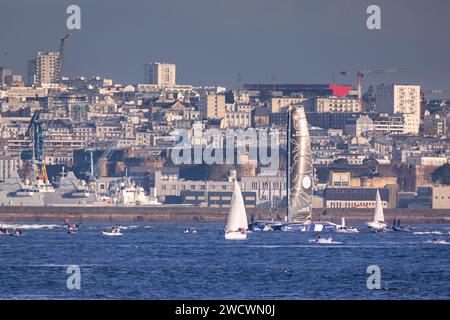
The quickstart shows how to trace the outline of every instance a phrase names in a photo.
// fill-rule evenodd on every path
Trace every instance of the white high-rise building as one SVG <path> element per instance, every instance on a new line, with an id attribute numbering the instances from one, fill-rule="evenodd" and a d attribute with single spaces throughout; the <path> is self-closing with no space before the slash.
<path id="1" fill-rule="evenodd" d="M 176 85 L 176 65 L 174 64 L 163 63 L 157 62 L 152 62 L 154 63 L 145 64 L 145 80 L 144 78 L 146 84 L 151 84 L 167 86 L 172 86 Z"/>
<path id="2" fill-rule="evenodd" d="M 404 130 L 406 134 L 413 134 L 417 135 L 419 133 L 420 121 L 420 85 L 386 85 L 382 84 L 377 87 L 376 96 L 376 110 L 381 113 L 396 114 L 402 114 L 404 122 Z"/>
<path id="3" fill-rule="evenodd" d="M 34 84 L 41 85 L 46 84 L 57 83 L 59 79 L 60 71 L 60 52 L 38 52 L 36 58 L 28 62 L 28 84 Z"/>

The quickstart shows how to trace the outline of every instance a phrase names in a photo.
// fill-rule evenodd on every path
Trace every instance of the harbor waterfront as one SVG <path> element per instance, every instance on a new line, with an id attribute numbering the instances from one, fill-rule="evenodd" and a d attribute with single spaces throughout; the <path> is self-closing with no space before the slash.
<path id="1" fill-rule="evenodd" d="M 134 311 L 139 303 L 146 314 L 159 319 L 286 319 L 312 309 L 316 314 L 358 314 L 354 304 L 366 300 L 396 300 L 394 309 L 403 314 L 416 311 L 401 301 L 437 300 L 450 301 L 450 42 L 445 40 L 450 33 L 450 1 L 380 0 L 374 4 L 356 0 L 306 0 L 252 1 L 248 0 L 124 1 L 32 1 L 0 0 L 0 144 L 0 303 L 4 300 L 63 300 L 65 311 L 82 310 L 80 301 L 71 306 L 68 300 L 112 300 L 115 307 L 98 310 L 129 313 L 126 306 L 118 308 L 118 300 L 142 300 L 121 302 Z M 370 309 L 386 313 L 386 307 L 372 305 Z M 9 302 L 16 317 L 20 310 L 14 302 Z"/>
<path id="2" fill-rule="evenodd" d="M 203 208 L 191 206 L 135 206 L 131 207 L 123 206 L 29 206 L 0 206 L 0 221 L 62 221 L 67 218 L 76 221 L 188 221 L 226 221 L 229 208 Z M 450 223 L 450 209 L 406 209 L 396 208 L 394 209 L 385 209 L 385 217 L 388 222 L 398 219 L 405 223 Z M 321 216 L 325 219 L 337 223 L 341 222 L 341 217 L 345 217 L 346 221 L 350 223 L 362 223 L 370 220 L 373 215 L 373 209 L 325 209 L 327 214 L 323 215 L 324 209 L 313 209 L 314 215 L 318 220 Z M 248 219 L 263 220 L 268 218 L 268 208 L 246 208 Z M 284 212 L 280 210 L 278 215 L 282 216 Z"/>

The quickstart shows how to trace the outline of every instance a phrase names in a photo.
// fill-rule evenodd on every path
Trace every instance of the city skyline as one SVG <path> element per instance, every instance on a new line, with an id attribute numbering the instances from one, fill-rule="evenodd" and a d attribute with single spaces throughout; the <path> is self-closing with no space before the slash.
<path id="1" fill-rule="evenodd" d="M 0 0 L 0 212 L 1 300 L 163 300 L 163 309 L 148 301 L 147 311 L 167 314 L 170 319 L 260 318 L 283 319 L 301 309 L 338 314 L 341 309 L 287 304 L 283 301 L 316 300 L 415 300 L 448 299 L 450 290 L 449 271 L 450 219 L 450 85 L 449 0 Z"/>
<path id="2" fill-rule="evenodd" d="M 235 1 L 220 1 L 214 4 L 199 0 L 186 4 L 180 1 L 163 1 L 120 3 L 78 1 L 82 16 L 82 30 L 67 30 L 65 26 L 67 2 L 41 1 L 37 4 L 29 1 L 4 1 L 0 13 L 0 37 L 3 42 L 0 51 L 0 64 L 9 67 L 16 74 L 26 75 L 26 64 L 39 50 L 46 51 L 57 50 L 59 39 L 68 31 L 73 35 L 66 46 L 64 68 L 67 76 L 96 75 L 112 78 L 116 83 L 144 83 L 144 63 L 159 61 L 177 64 L 177 82 L 183 84 L 236 86 L 239 73 L 243 83 L 271 83 L 275 72 L 277 83 L 339 83 L 356 85 L 356 69 L 399 68 L 409 70 L 404 73 L 384 75 L 370 75 L 365 80 L 365 91 L 370 84 L 385 83 L 419 83 L 425 90 L 438 89 L 450 90 L 450 81 L 447 75 L 450 70 L 450 62 L 446 57 L 450 51 L 450 45 L 441 40 L 450 24 L 444 17 L 450 6 L 448 2 L 435 0 L 430 4 L 417 1 L 377 2 L 382 11 L 382 30 L 368 30 L 365 23 L 368 16 L 365 11 L 370 2 L 348 0 L 339 2 L 323 1 L 319 4 L 309 1 L 298 2 L 285 0 L 280 2 L 259 4 L 252 0 L 239 4 Z M 30 10 L 22 10 L 25 4 Z M 347 71 L 343 77 L 339 71 Z M 436 20 L 440 23 L 426 24 Z"/>

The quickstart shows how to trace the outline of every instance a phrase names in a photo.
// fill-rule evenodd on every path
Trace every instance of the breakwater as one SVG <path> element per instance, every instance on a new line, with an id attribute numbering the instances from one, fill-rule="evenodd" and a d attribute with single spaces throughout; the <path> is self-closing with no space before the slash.
<path id="1" fill-rule="evenodd" d="M 0 221 L 61 221 L 67 218 L 74 221 L 170 221 L 226 221 L 228 213 L 228 208 L 210 208 L 187 206 L 137 206 L 133 207 L 109 206 L 0 206 Z M 385 219 L 389 222 L 396 218 L 405 223 L 450 223 L 450 209 L 437 210 L 429 209 L 385 209 Z M 373 209 L 327 209 L 324 215 L 324 209 L 314 209 L 314 220 L 321 219 L 338 223 L 343 215 L 347 222 L 360 223 L 372 220 L 373 214 Z M 284 217 L 284 210 L 269 214 L 268 208 L 247 208 L 248 218 L 267 220 L 277 216 Z"/>

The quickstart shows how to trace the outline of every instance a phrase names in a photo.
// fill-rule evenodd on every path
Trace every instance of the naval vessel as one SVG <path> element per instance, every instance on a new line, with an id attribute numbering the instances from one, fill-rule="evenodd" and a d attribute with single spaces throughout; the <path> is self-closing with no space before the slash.
<path id="1" fill-rule="evenodd" d="M 22 179 L 17 172 L 12 172 L 10 176 L 0 183 L 0 206 L 31 206 L 35 207 L 42 206 L 103 206 L 107 205 L 114 206 L 157 206 L 162 204 L 157 201 L 155 189 L 151 188 L 148 196 L 144 189 L 136 184 L 128 177 L 117 179 L 108 183 L 108 188 L 99 192 L 94 184 L 86 183 L 83 179 L 78 179 L 72 171 L 65 172 L 63 169 L 58 178 L 52 182 L 38 178 L 33 181 Z"/>

